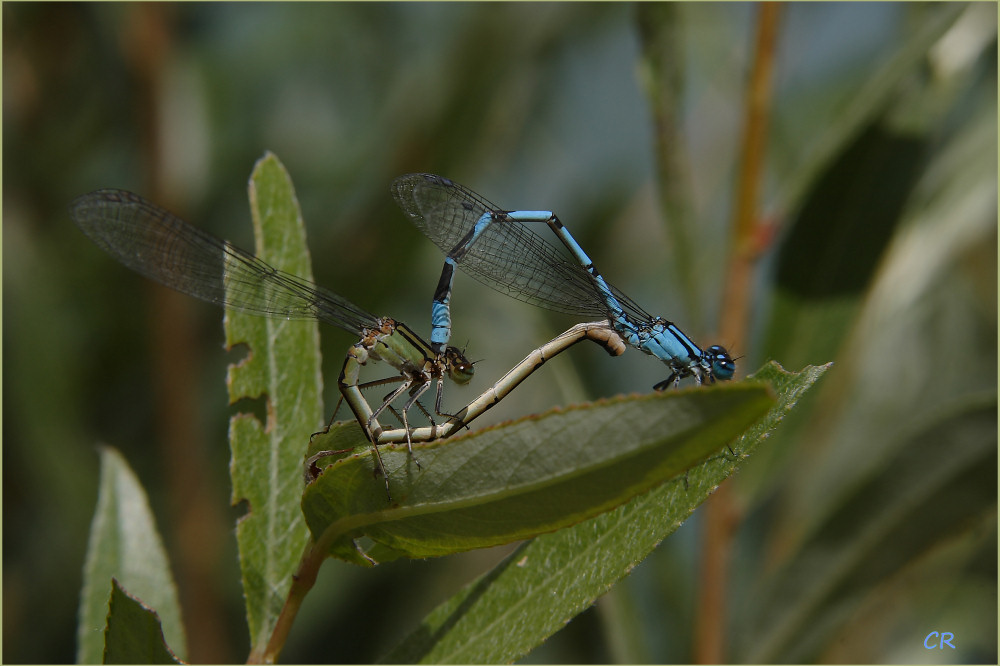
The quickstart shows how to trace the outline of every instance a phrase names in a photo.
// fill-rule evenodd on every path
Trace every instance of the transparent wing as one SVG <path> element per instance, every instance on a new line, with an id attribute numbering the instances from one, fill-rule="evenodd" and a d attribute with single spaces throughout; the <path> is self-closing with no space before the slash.
<path id="1" fill-rule="evenodd" d="M 343 298 L 304 279 L 276 269 L 254 256 L 185 222 L 167 211 L 135 194 L 123 190 L 103 189 L 82 196 L 73 201 L 70 210 L 74 222 L 92 241 L 128 268 L 170 288 L 220 306 L 271 318 L 294 319 L 316 319 L 360 335 L 363 328 L 371 328 L 376 324 L 377 318 Z"/>
<path id="2" fill-rule="evenodd" d="M 609 309 L 592 279 L 580 264 L 521 222 L 509 221 L 489 225 L 458 263 L 459 267 L 475 279 L 500 292 L 519 300 L 552 310 L 582 317 L 608 317 Z M 397 178 L 392 185 L 392 192 L 397 202 L 413 223 L 447 255 L 466 237 L 485 212 L 506 212 L 479 195 L 450 180 L 431 174 L 409 174 Z M 651 316 L 609 283 L 612 292 L 624 308 L 643 320 Z"/>

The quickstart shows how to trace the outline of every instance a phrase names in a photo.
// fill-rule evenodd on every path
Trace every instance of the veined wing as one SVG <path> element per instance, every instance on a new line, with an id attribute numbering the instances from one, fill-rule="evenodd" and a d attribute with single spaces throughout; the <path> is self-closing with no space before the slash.
<path id="1" fill-rule="evenodd" d="M 375 326 L 377 318 L 334 293 L 297 276 L 275 269 L 260 259 L 184 221 L 158 206 L 131 192 L 113 189 L 102 189 L 82 196 L 73 201 L 69 210 L 75 222 L 92 241 L 130 269 L 165 286 L 217 305 L 271 318 L 294 319 L 316 319 L 360 335 L 362 329 Z"/>
<path id="2" fill-rule="evenodd" d="M 609 316 L 609 308 L 590 275 L 580 264 L 521 222 L 509 221 L 489 225 L 458 263 L 459 267 L 475 279 L 500 292 L 519 300 L 552 310 L 585 318 Z M 413 223 L 447 255 L 469 234 L 485 212 L 507 212 L 479 195 L 450 180 L 431 174 L 407 174 L 396 179 L 391 186 L 395 199 Z M 651 316 L 614 286 L 608 283 L 614 295 L 625 310 L 641 320 L 650 320 Z"/>

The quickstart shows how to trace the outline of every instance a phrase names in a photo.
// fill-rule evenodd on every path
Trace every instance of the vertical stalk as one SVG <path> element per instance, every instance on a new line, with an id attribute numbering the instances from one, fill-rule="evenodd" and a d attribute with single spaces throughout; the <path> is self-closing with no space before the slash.
<path id="1" fill-rule="evenodd" d="M 173 515 L 175 568 L 187 639 L 187 661 L 217 663 L 228 661 L 227 633 L 216 581 L 216 561 L 223 548 L 222 537 L 226 532 L 226 520 L 218 508 L 221 495 L 213 490 L 217 485 L 209 472 L 204 433 L 195 425 L 199 422 L 198 405 L 191 389 L 197 385 L 196 374 L 201 362 L 197 352 L 195 323 L 188 297 L 156 285 L 150 285 L 149 325 L 156 394 L 156 437 Z M 164 125 L 162 115 L 165 80 L 174 49 L 175 13 L 168 4 L 146 3 L 129 6 L 121 46 L 134 83 L 134 106 L 140 139 L 141 180 L 149 197 L 170 203 L 171 196 L 164 196 Z"/>
<path id="2" fill-rule="evenodd" d="M 657 182 L 663 222 L 670 241 L 671 255 L 668 263 L 672 270 L 677 293 L 684 298 L 684 307 L 691 322 L 702 322 L 704 315 L 696 286 L 694 262 L 694 233 L 691 227 L 690 169 L 686 151 L 681 149 L 681 114 L 684 80 L 683 40 L 680 33 L 679 5 L 673 3 L 643 2 L 635 6 L 641 48 L 640 77 L 649 102 L 654 130 Z"/>
<path id="3" fill-rule="evenodd" d="M 754 268 L 760 249 L 756 240 L 760 235 L 759 197 L 772 96 L 773 70 L 781 7 L 778 3 L 766 2 L 759 5 L 754 57 L 747 96 L 738 183 L 730 236 L 733 240 L 723 292 L 720 337 L 737 350 L 746 348 Z M 726 604 L 730 554 L 734 532 L 739 521 L 739 512 L 734 503 L 729 485 L 725 484 L 709 499 L 704 510 L 705 527 L 698 607 L 696 611 L 693 655 L 695 663 L 723 663 L 726 659 L 726 622 L 728 615 Z"/>

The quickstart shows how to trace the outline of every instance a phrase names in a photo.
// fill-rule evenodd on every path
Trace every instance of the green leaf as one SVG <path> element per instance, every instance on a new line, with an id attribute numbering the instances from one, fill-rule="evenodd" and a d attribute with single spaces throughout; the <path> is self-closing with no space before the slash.
<path id="1" fill-rule="evenodd" d="M 811 134 L 805 144 L 797 147 L 793 166 L 787 169 L 787 175 L 772 207 L 785 215 L 798 208 L 807 194 L 815 185 L 815 180 L 855 141 L 856 137 L 873 124 L 900 93 L 902 88 L 913 80 L 925 77 L 928 52 L 954 24 L 968 5 L 955 2 L 921 6 L 913 5 L 909 9 L 916 15 L 907 24 L 908 33 L 901 37 L 901 45 L 887 58 L 864 70 L 868 74 L 862 82 L 839 90 L 835 99 L 828 100 L 809 116 L 814 121 L 807 125 Z"/>
<path id="2" fill-rule="evenodd" d="M 331 555 L 357 562 L 354 540 L 363 535 L 377 543 L 368 554 L 379 561 L 397 556 L 430 557 L 506 543 L 567 527 L 611 509 L 685 471 L 723 448 L 769 409 L 773 401 L 766 387 L 752 381 L 693 390 L 614 399 L 590 405 L 556 411 L 464 436 L 414 447 L 415 462 L 402 447 L 380 447 L 395 497 L 391 507 L 373 478 L 374 462 L 365 448 L 330 465 L 303 495 L 303 512 L 317 544 L 329 544 Z M 337 448 L 346 448 L 353 425 L 344 423 L 327 435 L 338 437 Z M 330 442 L 313 442 L 313 447 L 326 447 Z M 364 444 L 358 431 L 354 445 Z"/>
<path id="3" fill-rule="evenodd" d="M 737 459 L 727 454 L 714 456 L 689 470 L 688 476 L 666 483 L 614 510 L 587 521 L 525 543 L 498 566 L 430 613 L 418 628 L 383 660 L 388 663 L 509 663 L 521 657 L 557 631 L 632 570 L 665 537 L 674 531 L 708 496 L 750 456 L 827 368 L 810 366 L 799 373 L 788 373 L 772 362 L 754 375 L 753 380 L 770 384 L 779 398 L 767 414 L 732 443 Z M 715 388 L 691 393 L 716 392 Z"/>
<path id="4" fill-rule="evenodd" d="M 225 325 L 229 347 L 244 343 L 249 350 L 244 361 L 230 366 L 228 381 L 231 403 L 244 398 L 264 398 L 268 423 L 263 424 L 253 414 L 237 414 L 230 421 L 232 496 L 233 503 L 246 502 L 247 512 L 238 523 L 237 536 L 252 650 L 265 646 L 284 603 L 297 563 L 309 539 L 298 504 L 302 489 L 301 463 L 310 434 L 321 427 L 323 416 L 318 327 L 314 321 L 289 321 L 263 318 L 227 311 Z M 300 211 L 288 174 L 277 158 L 268 153 L 256 165 L 248 187 L 256 239 L 256 255 L 274 267 L 311 280 L 311 268 Z"/>
<path id="5" fill-rule="evenodd" d="M 928 54 L 968 7 L 957 3 L 910 8 L 924 16 L 924 20 L 913 21 L 896 51 L 872 67 L 860 87 L 843 90 L 821 115 L 830 115 L 810 133 L 810 142 L 801 151 L 777 195 L 776 209 L 789 217 L 777 262 L 774 302 L 762 353 L 764 357 L 779 357 L 788 365 L 797 366 L 835 357 L 884 260 L 884 254 L 904 221 L 903 214 L 927 171 L 926 156 L 942 139 L 901 124 L 897 117 L 902 109 L 911 114 L 930 114 L 915 98 L 914 90 L 930 89 L 935 85 L 923 73 L 928 65 Z"/>
<path id="6" fill-rule="evenodd" d="M 776 295 L 765 351 L 766 356 L 780 355 L 784 362 L 797 365 L 834 357 L 878 268 L 884 252 L 901 220 L 901 214 L 921 174 L 921 157 L 928 146 L 921 138 L 893 133 L 880 122 L 869 127 L 831 163 L 811 191 L 782 245 L 776 269 Z"/>
<path id="7" fill-rule="evenodd" d="M 637 31 L 641 48 L 638 72 L 643 91 L 648 98 L 655 131 L 655 144 L 658 172 L 657 177 L 664 229 L 669 239 L 670 257 L 669 264 L 677 281 L 675 291 L 684 298 L 684 310 L 689 313 L 693 321 L 701 321 L 703 305 L 695 286 L 699 279 L 695 260 L 699 255 L 696 221 L 699 217 L 692 203 L 691 153 L 677 148 L 685 145 L 682 118 L 685 67 L 683 9 L 676 3 L 640 3 L 635 7 Z"/>
<path id="8" fill-rule="evenodd" d="M 353 539 L 363 535 L 398 552 L 418 559 L 513 542 L 574 524 L 608 510 L 684 471 L 724 447 L 771 407 L 767 387 L 754 384 L 732 384 L 714 388 L 614 399 L 596 404 L 555 411 L 471 435 L 413 447 L 419 468 L 403 447 L 381 449 L 395 499 L 391 507 L 379 485 L 373 482 L 373 458 L 365 452 L 337 461 L 303 495 L 303 513 L 317 543 L 332 542 L 341 553 Z"/>
<path id="9" fill-rule="evenodd" d="M 786 663 L 815 661 L 834 633 L 882 582 L 925 555 L 927 551 L 995 514 L 997 488 L 996 395 L 962 404 L 917 425 L 914 431 L 897 441 L 895 455 L 885 456 L 871 474 L 846 492 L 829 515 L 821 521 L 786 560 L 774 568 L 775 576 L 760 580 L 753 611 L 739 635 L 747 663 Z M 995 644 L 995 623 L 992 638 L 983 635 L 977 643 Z"/>
<path id="10" fill-rule="evenodd" d="M 176 588 L 170 572 L 169 563 L 143 488 L 126 462 L 116 450 L 109 447 L 100 447 L 100 481 L 97 505 L 92 523 L 86 559 L 78 619 L 77 663 L 99 663 L 103 658 L 105 647 L 103 631 L 108 618 L 109 589 L 112 579 L 118 580 L 160 612 L 166 637 L 180 655 L 187 651 Z"/>
<path id="11" fill-rule="evenodd" d="M 165 643 L 159 617 L 156 612 L 134 597 L 128 594 L 116 579 L 112 579 L 111 595 L 105 633 L 105 646 L 103 664 L 177 664 L 182 663 L 170 650 Z"/>

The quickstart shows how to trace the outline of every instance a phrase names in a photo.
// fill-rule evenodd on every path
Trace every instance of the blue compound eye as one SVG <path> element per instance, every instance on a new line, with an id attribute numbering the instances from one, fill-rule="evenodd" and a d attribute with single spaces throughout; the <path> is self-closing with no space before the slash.
<path id="1" fill-rule="evenodd" d="M 606 280 L 574 236 L 551 210 L 502 208 L 451 180 L 430 174 L 407 174 L 396 179 L 391 187 L 395 199 L 411 221 L 447 255 L 432 304 L 432 341 L 435 351 L 447 344 L 450 334 L 450 309 L 454 275 L 456 267 L 501 293 L 545 308 L 583 317 L 603 316 L 624 342 L 660 360 L 670 368 L 671 376 L 653 387 L 660 391 L 688 376 L 701 385 L 703 379 L 731 379 L 736 366 L 724 348 L 716 347 L 708 355 L 673 323 L 653 316 Z M 563 247 L 556 247 L 537 232 L 544 224 Z"/>
<path id="2" fill-rule="evenodd" d="M 732 378 L 735 372 L 735 363 L 726 349 L 718 345 L 713 345 L 707 349 L 707 355 L 711 358 L 712 372 L 714 377 L 719 380 L 728 380 Z"/>

